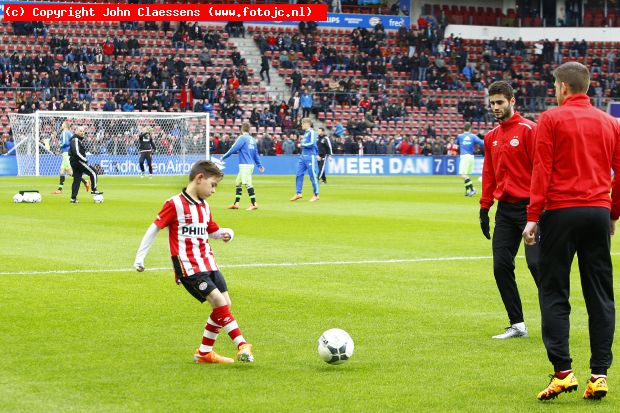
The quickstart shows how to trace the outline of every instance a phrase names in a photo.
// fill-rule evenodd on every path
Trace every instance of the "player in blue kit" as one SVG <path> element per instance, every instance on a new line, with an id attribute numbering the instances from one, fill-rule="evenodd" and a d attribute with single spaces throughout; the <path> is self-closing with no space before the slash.
<path id="1" fill-rule="evenodd" d="M 69 157 L 69 153 L 70 143 L 73 133 L 70 131 L 68 123 L 64 121 L 61 127 L 61 131 L 60 142 L 61 148 L 62 158 L 59 175 L 60 175 L 59 184 L 58 188 L 52 194 L 62 194 L 64 183 L 67 175 L 72 176 L 73 172 L 70 164 Z M 91 191 L 90 190 L 90 184 L 84 178 L 80 179 L 85 186 L 87 192 Z"/>
<path id="2" fill-rule="evenodd" d="M 249 211 L 258 209 L 258 205 L 256 204 L 255 193 L 252 180 L 252 176 L 255 164 L 261 173 L 265 170 L 260 161 L 255 140 L 249 133 L 251 125 L 246 122 L 241 126 L 242 135 L 239 136 L 231 148 L 223 155 L 222 160 L 223 161 L 235 153 L 239 153 L 239 172 L 236 179 L 236 191 L 235 202 L 227 208 L 230 209 L 238 209 L 238 204 L 242 194 L 242 185 L 245 185 L 252 204 L 246 209 Z"/>
<path id="3" fill-rule="evenodd" d="M 317 159 L 318 153 L 317 138 L 317 134 L 312 128 L 312 121 L 308 118 L 303 118 L 301 122 L 302 128 L 305 132 L 301 145 L 301 154 L 298 163 L 296 178 L 296 195 L 291 198 L 290 201 L 296 201 L 302 198 L 303 182 L 306 171 L 310 178 L 313 188 L 313 197 L 308 201 L 314 202 L 319 200 L 318 168 Z"/>
<path id="4" fill-rule="evenodd" d="M 464 180 L 465 188 L 465 196 L 473 196 L 476 192 L 470 179 L 469 175 L 472 172 L 474 164 L 474 145 L 479 145 L 482 149 L 484 145 L 484 141 L 477 136 L 470 132 L 471 128 L 471 124 L 467 123 L 464 126 L 464 132 L 458 135 L 456 139 L 460 150 L 459 169 L 459 173 Z"/>

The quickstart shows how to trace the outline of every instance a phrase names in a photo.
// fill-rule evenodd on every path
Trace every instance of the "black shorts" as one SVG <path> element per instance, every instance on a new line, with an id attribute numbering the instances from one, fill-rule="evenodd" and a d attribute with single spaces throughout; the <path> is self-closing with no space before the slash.
<path id="1" fill-rule="evenodd" d="M 206 301 L 206 297 L 214 290 L 217 289 L 221 292 L 227 292 L 227 285 L 224 279 L 223 274 L 219 271 L 213 271 L 209 272 L 201 272 L 190 276 L 178 278 L 189 293 L 202 303 Z"/>

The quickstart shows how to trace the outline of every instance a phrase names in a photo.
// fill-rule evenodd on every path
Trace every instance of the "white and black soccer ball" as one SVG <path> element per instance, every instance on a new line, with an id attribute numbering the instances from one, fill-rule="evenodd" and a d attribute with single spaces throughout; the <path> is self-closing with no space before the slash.
<path id="1" fill-rule="evenodd" d="M 22 194 L 18 193 L 13 196 L 13 202 L 16 203 L 22 203 L 24 200 L 24 198 Z"/>
<path id="2" fill-rule="evenodd" d="M 95 195 L 94 194 L 93 199 L 94 203 L 103 203 L 104 201 L 104 199 L 103 195 L 99 194 Z"/>
<path id="3" fill-rule="evenodd" d="M 34 193 L 32 193 L 31 198 L 32 201 L 30 202 L 37 203 L 41 203 L 42 201 L 42 197 L 40 193 L 36 192 Z"/>
<path id="4" fill-rule="evenodd" d="M 324 361 L 330 364 L 340 364 L 345 362 L 352 356 L 354 349 L 354 343 L 352 338 L 345 330 L 334 328 L 326 331 L 318 338 L 318 353 L 320 358 Z"/>

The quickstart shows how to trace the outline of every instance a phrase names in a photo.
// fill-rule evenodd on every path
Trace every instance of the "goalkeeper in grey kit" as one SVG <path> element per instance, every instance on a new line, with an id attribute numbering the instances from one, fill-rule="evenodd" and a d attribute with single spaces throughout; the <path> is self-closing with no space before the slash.
<path id="1" fill-rule="evenodd" d="M 139 136 L 138 143 L 139 148 L 138 148 L 140 156 L 139 160 L 139 164 L 141 172 L 141 177 L 144 177 L 145 171 L 144 163 L 146 160 L 149 170 L 149 175 L 151 178 L 153 174 L 152 159 L 152 155 L 155 150 L 155 146 L 151 134 L 153 128 L 144 128 L 142 132 Z"/>

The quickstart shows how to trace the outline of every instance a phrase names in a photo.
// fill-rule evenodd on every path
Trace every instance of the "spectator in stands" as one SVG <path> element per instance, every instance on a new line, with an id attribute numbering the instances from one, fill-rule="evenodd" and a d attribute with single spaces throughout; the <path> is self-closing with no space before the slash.
<path id="1" fill-rule="evenodd" d="M 256 108 L 253 108 L 250 115 L 249 120 L 250 124 L 254 127 L 258 127 L 259 126 L 260 118 L 260 114 L 257 110 Z"/>
<path id="2" fill-rule="evenodd" d="M 268 85 L 270 85 L 269 63 L 269 59 L 266 54 L 263 53 L 261 57 L 261 69 L 259 73 L 262 81 L 264 81 L 264 78 L 263 74 L 265 74 L 267 78 Z"/>
<path id="3" fill-rule="evenodd" d="M 544 81 L 538 81 L 534 88 L 534 91 L 536 99 L 536 106 L 538 111 L 542 111 L 546 110 L 547 87 Z"/>
<path id="4" fill-rule="evenodd" d="M 303 118 L 306 118 L 310 116 L 310 111 L 312 107 L 313 103 L 313 99 L 312 95 L 308 90 L 304 90 L 304 91 L 300 97 L 300 105 L 303 112 L 302 115 Z"/>
<path id="5" fill-rule="evenodd" d="M 208 48 L 204 48 L 200 54 L 199 57 L 200 62 L 205 70 L 211 65 L 212 65 L 212 58 Z"/>
<path id="6" fill-rule="evenodd" d="M 292 82 L 291 89 L 291 93 L 294 94 L 301 88 L 301 75 L 298 70 L 295 69 L 292 74 L 291 77 Z"/>
<path id="7" fill-rule="evenodd" d="M 115 51 L 115 47 L 111 39 L 109 38 L 102 44 L 101 48 L 103 53 L 104 60 L 107 64 L 111 61 L 111 57 L 114 55 Z"/>
<path id="8" fill-rule="evenodd" d="M 342 5 L 341 0 L 331 0 L 331 12 L 334 13 L 342 13 Z"/>
<path id="9" fill-rule="evenodd" d="M 463 69 L 462 73 L 470 83 L 475 73 L 475 69 L 473 66 L 473 64 L 469 63 Z"/>
<path id="10" fill-rule="evenodd" d="M 129 54 L 133 57 L 136 56 L 142 56 L 140 49 L 141 46 L 138 40 L 132 35 L 130 39 L 126 43 Z"/>
<path id="11" fill-rule="evenodd" d="M 455 141 L 455 137 L 450 137 L 449 140 L 448 144 L 446 146 L 446 154 L 449 156 L 457 156 L 459 153 L 459 148 Z"/>
<path id="12" fill-rule="evenodd" d="M 395 150 L 401 155 L 407 155 L 411 154 L 411 146 L 410 139 L 407 137 L 403 137 L 399 143 L 395 145 Z"/>
<path id="13" fill-rule="evenodd" d="M 293 155 L 295 150 L 295 143 L 291 136 L 289 136 L 291 135 L 287 136 L 282 144 L 282 150 L 284 155 Z"/>
<path id="14" fill-rule="evenodd" d="M 343 136 L 344 134 L 344 128 L 342 124 L 341 123 L 337 123 L 334 129 L 334 136 L 338 138 Z"/>
<path id="15" fill-rule="evenodd" d="M 596 74 L 600 75 L 602 71 L 601 65 L 602 63 L 600 58 L 596 56 L 594 56 L 591 63 L 590 70 L 593 75 Z"/>
<path id="16" fill-rule="evenodd" d="M 421 155 L 426 156 L 432 156 L 433 154 L 433 150 L 432 145 L 430 141 L 426 141 L 421 151 Z"/>
<path id="17" fill-rule="evenodd" d="M 213 106 L 208 99 L 203 99 L 202 106 L 202 112 L 208 113 L 213 117 L 215 116 L 213 112 L 214 112 L 214 110 Z"/>
<path id="18" fill-rule="evenodd" d="M 9 136 L 4 142 L 4 148 L 5 152 L 4 153 L 9 156 L 15 156 L 15 154 L 16 154 L 14 149 L 15 145 L 12 136 Z"/>
<path id="19" fill-rule="evenodd" d="M 265 107 L 263 111 L 260 115 L 259 126 L 268 127 L 275 127 L 275 118 L 274 114 L 270 112 L 268 107 Z"/>
<path id="20" fill-rule="evenodd" d="M 365 113 L 371 109 L 371 103 L 367 96 L 365 95 L 364 95 L 358 104 L 359 108 L 362 113 Z"/>
<path id="21" fill-rule="evenodd" d="M 39 36 L 43 36 L 44 41 L 47 37 L 48 31 L 42 21 L 37 21 L 32 23 L 34 24 L 32 25 L 35 41 L 37 41 L 38 37 Z"/>

